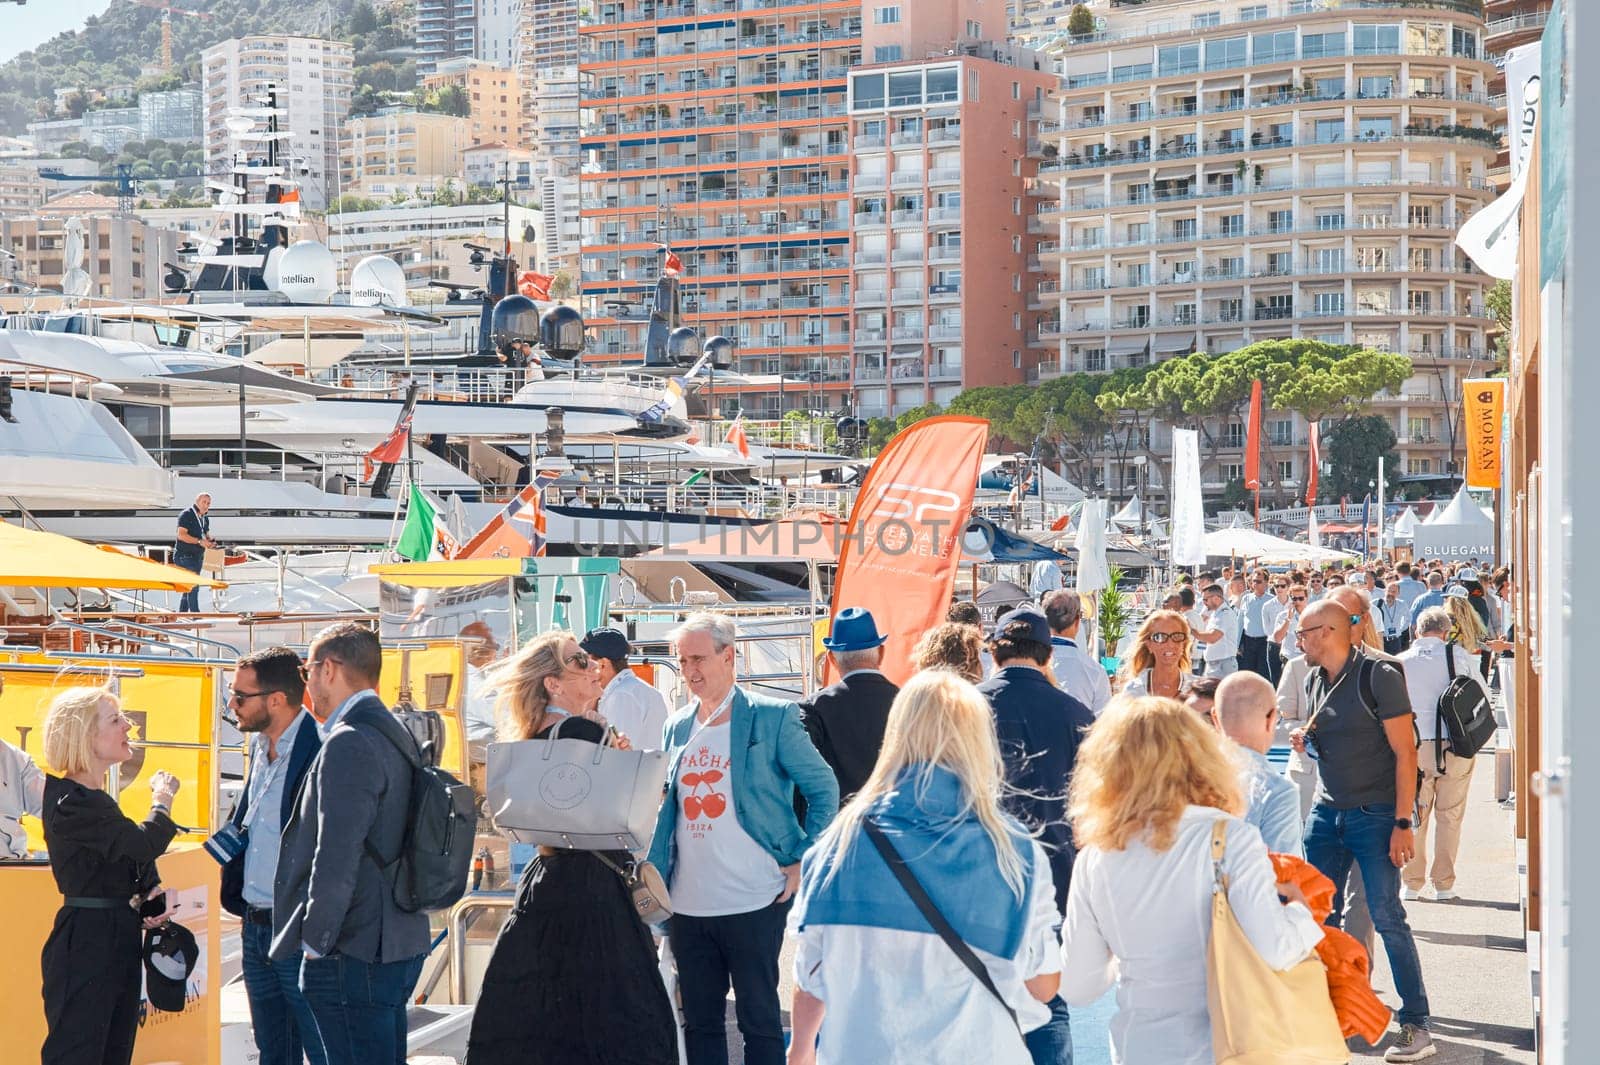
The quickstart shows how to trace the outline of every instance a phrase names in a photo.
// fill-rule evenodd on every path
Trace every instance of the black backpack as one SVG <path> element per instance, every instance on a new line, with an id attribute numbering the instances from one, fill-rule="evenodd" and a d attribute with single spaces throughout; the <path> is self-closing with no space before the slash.
<path id="1" fill-rule="evenodd" d="M 1470 674 L 1458 675 L 1453 662 L 1454 642 L 1446 643 L 1446 663 L 1450 680 L 1438 699 L 1435 743 L 1438 772 L 1444 773 L 1444 754 L 1446 750 L 1460 758 L 1473 758 L 1483 749 L 1494 735 L 1498 727 L 1489 697 L 1483 687 Z"/>
<path id="2" fill-rule="evenodd" d="M 411 784 L 406 829 L 399 855 L 386 862 L 368 840 L 363 842 L 367 855 L 386 873 L 394 871 L 392 894 L 397 908 L 408 913 L 445 909 L 463 897 L 474 852 L 476 818 L 474 790 L 434 764 L 433 752 L 421 750 L 406 727 L 386 713 L 378 731 L 405 757 L 411 768 Z"/>

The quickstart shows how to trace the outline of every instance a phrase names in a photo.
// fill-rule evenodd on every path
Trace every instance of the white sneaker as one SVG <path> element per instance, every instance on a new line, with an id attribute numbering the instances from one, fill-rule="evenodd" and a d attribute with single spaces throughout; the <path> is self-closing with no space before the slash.
<path id="1" fill-rule="evenodd" d="M 1418 1061 L 1436 1054 L 1437 1050 L 1427 1030 L 1408 1024 L 1403 1026 L 1394 1044 L 1389 1047 L 1384 1056 L 1384 1061 L 1389 1063 Z"/>
<path id="2" fill-rule="evenodd" d="M 1459 894 L 1453 890 L 1447 889 L 1433 888 L 1428 892 L 1427 897 L 1430 901 L 1441 902 L 1455 900 L 1460 898 Z"/>
<path id="3" fill-rule="evenodd" d="M 1401 899 L 1404 901 L 1416 901 L 1423 897 L 1418 890 L 1407 887 L 1403 887 L 1401 891 Z"/>

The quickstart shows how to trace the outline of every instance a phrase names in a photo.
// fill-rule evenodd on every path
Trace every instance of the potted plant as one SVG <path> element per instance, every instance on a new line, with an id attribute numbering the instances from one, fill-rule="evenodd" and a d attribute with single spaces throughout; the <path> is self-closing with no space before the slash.
<path id="1" fill-rule="evenodd" d="M 1114 673 L 1120 665 L 1117 651 L 1125 634 L 1126 627 L 1131 618 L 1131 606 L 1119 588 L 1124 573 L 1119 567 L 1111 566 L 1108 571 L 1108 585 L 1098 593 L 1097 622 L 1101 639 L 1102 663 L 1109 673 Z"/>

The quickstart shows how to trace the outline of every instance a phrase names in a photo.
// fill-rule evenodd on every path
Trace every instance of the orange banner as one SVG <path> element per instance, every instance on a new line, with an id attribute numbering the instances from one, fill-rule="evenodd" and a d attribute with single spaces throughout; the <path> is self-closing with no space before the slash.
<path id="1" fill-rule="evenodd" d="M 872 612 L 879 631 L 888 637 L 882 671 L 895 683 L 904 683 L 912 673 L 912 650 L 922 634 L 942 621 L 949 606 L 988 432 L 986 419 L 944 416 L 924 420 L 897 434 L 875 460 L 858 495 L 840 553 L 832 603 L 832 614 L 850 606 L 864 608 Z M 836 679 L 830 661 L 825 684 Z"/>
<path id="2" fill-rule="evenodd" d="M 1244 469 L 1245 487 L 1250 490 L 1260 490 L 1260 443 L 1262 420 L 1262 382 L 1258 379 L 1253 382 L 1252 387 L 1247 428 L 1247 435 L 1244 459 Z"/>
<path id="3" fill-rule="evenodd" d="M 1464 417 L 1466 432 L 1466 483 L 1468 487 L 1500 489 L 1502 477 L 1502 435 L 1505 381 L 1501 379 L 1469 379 L 1464 382 Z"/>

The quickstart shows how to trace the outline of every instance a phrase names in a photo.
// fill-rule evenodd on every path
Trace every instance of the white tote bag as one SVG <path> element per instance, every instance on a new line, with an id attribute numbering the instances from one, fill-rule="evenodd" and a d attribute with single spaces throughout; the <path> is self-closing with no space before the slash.
<path id="1" fill-rule="evenodd" d="M 496 825 L 514 841 L 579 850 L 642 850 L 650 844 L 670 762 L 665 751 L 624 750 L 583 740 L 558 738 L 564 717 L 546 738 L 488 745 L 486 806 Z"/>

